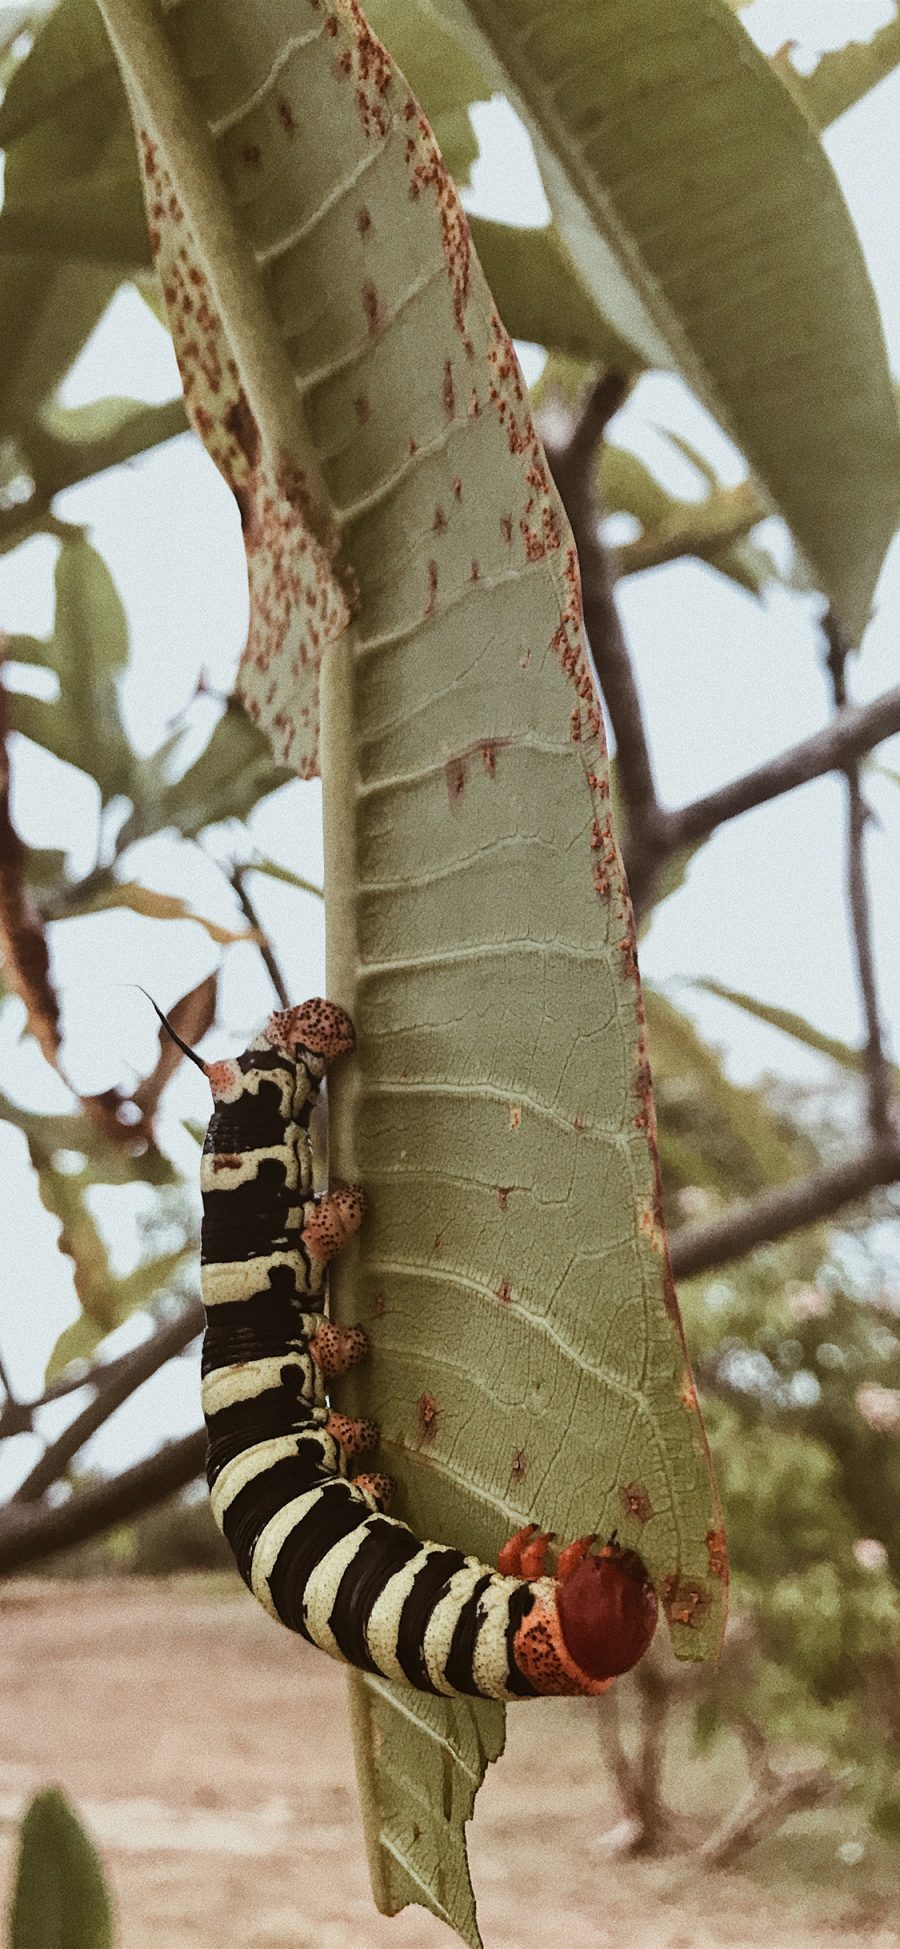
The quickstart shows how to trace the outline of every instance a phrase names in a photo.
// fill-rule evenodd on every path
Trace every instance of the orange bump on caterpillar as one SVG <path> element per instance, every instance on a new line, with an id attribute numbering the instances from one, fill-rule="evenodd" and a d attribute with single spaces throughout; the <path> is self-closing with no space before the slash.
<path id="1" fill-rule="evenodd" d="M 349 1369 L 359 1364 L 367 1357 L 369 1350 L 368 1337 L 363 1329 L 357 1326 L 343 1326 L 324 1318 L 308 1342 L 309 1351 L 326 1379 L 344 1375 Z"/>
<path id="2" fill-rule="evenodd" d="M 334 1188 L 317 1200 L 310 1211 L 301 1235 L 302 1240 L 312 1258 L 322 1262 L 330 1260 L 359 1229 L 365 1215 L 366 1203 L 364 1194 L 359 1186 L 341 1186 Z"/>
<path id="3" fill-rule="evenodd" d="M 293 1007 L 276 1011 L 269 1017 L 264 1032 L 268 1041 L 295 1059 L 299 1051 L 305 1050 L 320 1057 L 327 1064 L 355 1047 L 355 1032 L 350 1018 L 344 1010 L 336 1004 L 319 997 Z"/>
<path id="4" fill-rule="evenodd" d="M 359 1473 L 352 1478 L 353 1487 L 369 1497 L 377 1507 L 383 1510 L 388 1508 L 395 1494 L 396 1486 L 394 1479 L 387 1475 L 379 1473 Z"/>
<path id="5" fill-rule="evenodd" d="M 381 1433 L 378 1424 L 370 1420 L 361 1420 L 331 1410 L 325 1423 L 326 1432 L 334 1437 L 347 1457 L 354 1456 L 376 1447 Z"/>

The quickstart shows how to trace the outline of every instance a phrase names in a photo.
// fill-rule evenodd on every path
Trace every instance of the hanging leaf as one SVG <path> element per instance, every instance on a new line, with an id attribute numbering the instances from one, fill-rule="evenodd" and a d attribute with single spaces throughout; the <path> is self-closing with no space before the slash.
<path id="1" fill-rule="evenodd" d="M 200 1042 L 215 1021 L 219 975 L 215 971 L 177 1001 L 168 1012 L 168 1019 L 175 1032 L 192 1047 Z M 162 1025 L 159 1031 L 159 1055 L 153 1070 L 131 1091 L 131 1099 L 141 1110 L 146 1118 L 153 1119 L 164 1091 L 183 1059 L 182 1050 Z"/>
<path id="2" fill-rule="evenodd" d="M 829 161 L 802 111 L 721 0 L 681 0 L 675 32 L 668 0 L 561 9 L 550 0 L 444 0 L 450 19 L 471 21 L 478 49 L 530 129 L 556 224 L 586 288 L 648 363 L 678 370 L 745 452 L 770 507 L 784 516 L 852 638 L 864 628 L 877 577 L 900 507 L 900 434 L 877 307 L 859 242 Z"/>
<path id="3" fill-rule="evenodd" d="M 60 1789 L 50 1788 L 38 1794 L 27 1809 L 21 1825 L 18 1863 L 10 1919 L 9 1949 L 113 1949 L 112 1907 L 100 1861 L 89 1837 Z"/>
<path id="4" fill-rule="evenodd" d="M 215 726 L 206 748 L 181 777 L 167 783 L 165 776 L 175 739 L 138 768 L 134 781 L 135 811 L 118 839 L 121 850 L 145 832 L 175 827 L 184 838 L 194 838 L 206 827 L 227 818 L 245 819 L 259 800 L 294 776 L 287 766 L 273 761 L 270 743 L 233 700 Z"/>
<path id="5" fill-rule="evenodd" d="M 523 228 L 472 215 L 470 225 L 475 248 L 507 328 L 515 338 L 542 344 L 549 351 L 629 373 L 642 370 L 646 362 L 635 346 L 612 326 L 595 298 L 580 279 L 577 268 L 555 227 Z"/>
<path id="6" fill-rule="evenodd" d="M 13 728 L 96 779 L 104 802 L 130 789 L 133 759 L 119 712 L 117 681 L 128 660 L 128 634 L 124 610 L 106 564 L 85 538 L 77 533 L 66 538 L 60 549 L 55 575 L 56 615 L 53 638 L 41 648 L 41 663 L 58 675 L 60 696 L 52 702 L 21 694 L 10 699 Z M 15 640 L 12 653 L 24 658 L 22 639 Z"/>
<path id="7" fill-rule="evenodd" d="M 366 1182 L 371 1218 L 332 1287 L 336 1309 L 365 1318 L 375 1356 L 346 1398 L 380 1417 L 384 1462 L 399 1483 L 399 1510 L 419 1532 L 493 1558 L 503 1537 L 535 1513 L 562 1536 L 616 1528 L 639 1547 L 661 1589 L 677 1653 L 703 1657 L 719 1644 L 724 1604 L 718 1514 L 662 1236 L 634 937 L 609 812 L 600 716 L 584 653 L 575 551 L 535 433 L 515 356 L 470 250 L 466 222 L 417 105 L 353 0 L 258 7 L 226 0 L 160 14 L 151 0 L 105 0 L 105 12 L 134 104 L 152 233 L 192 416 L 239 500 L 249 567 L 252 624 L 241 687 L 282 755 L 306 772 L 314 762 L 318 683 L 322 682 L 330 989 L 357 1022 L 358 1061 L 331 1094 L 333 1170 Z M 389 1910 L 423 1901 L 472 1943 L 478 1941 L 463 1831 L 487 1758 L 500 1747 L 500 1713 L 359 1680 L 356 1684 L 359 1764 L 378 1900 Z M 417 1436 L 417 1404 L 427 1389 L 441 1408 L 427 1457 Z"/>
<path id="8" fill-rule="evenodd" d="M 174 920 L 189 920 L 201 926 L 216 943 L 223 944 L 256 939 L 253 929 L 227 927 L 194 911 L 184 899 L 144 887 L 138 882 L 120 882 L 88 899 L 77 910 L 83 915 L 119 908 L 125 908 L 146 918 L 169 921 Z"/>

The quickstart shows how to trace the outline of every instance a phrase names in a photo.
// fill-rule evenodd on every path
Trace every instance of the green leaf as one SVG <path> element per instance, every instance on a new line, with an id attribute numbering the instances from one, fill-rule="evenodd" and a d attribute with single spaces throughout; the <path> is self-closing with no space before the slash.
<path id="1" fill-rule="evenodd" d="M 818 1029 L 798 1012 L 762 1002 L 742 991 L 737 991 L 714 980 L 696 980 L 692 985 L 732 1004 L 753 1017 L 771 1026 L 815 1051 L 829 1058 L 841 1067 L 857 1073 L 865 1072 L 865 1050 L 851 1045 Z M 900 1082 L 900 1070 L 894 1069 L 895 1078 Z"/>
<path id="2" fill-rule="evenodd" d="M 667 1191 L 698 1187 L 716 1191 L 729 1198 L 751 1195 L 770 1185 L 786 1182 L 817 1161 L 813 1148 L 797 1132 L 787 1128 L 757 1090 L 736 1085 L 725 1075 L 719 1055 L 700 1035 L 688 1017 L 657 989 L 645 990 L 651 1062 L 660 1111 L 660 1146 Z"/>
<path id="3" fill-rule="evenodd" d="M 103 802 L 130 789 L 133 760 L 119 713 L 117 679 L 128 659 L 128 633 L 124 610 L 107 567 L 100 556 L 80 534 L 64 540 L 55 568 L 56 612 L 54 633 L 40 660 L 58 675 L 61 695 L 54 703 L 19 694 L 10 700 L 13 728 L 97 779 Z"/>
<path id="4" fill-rule="evenodd" d="M 371 1217 L 332 1287 L 337 1310 L 366 1320 L 375 1356 L 345 1396 L 381 1419 L 383 1461 L 398 1483 L 398 1511 L 417 1531 L 493 1560 L 503 1537 L 533 1514 L 563 1537 L 615 1528 L 639 1547 L 663 1593 L 678 1654 L 708 1655 L 719 1642 L 725 1597 L 707 1542 L 720 1521 L 664 1256 L 630 915 L 609 823 L 600 721 L 584 654 L 575 558 L 509 341 L 493 310 L 452 189 L 413 101 L 355 5 L 331 14 L 226 0 L 160 13 L 146 0 L 103 0 L 140 129 L 151 213 L 162 207 L 156 248 L 193 416 L 242 506 L 251 590 L 251 630 L 240 685 L 283 757 L 312 768 L 318 683 L 322 684 L 330 991 L 355 1016 L 359 1056 L 330 1094 L 333 1170 L 367 1184 Z M 378 1900 L 391 1911 L 416 1898 L 477 1942 L 461 1829 L 487 1758 L 499 1745 L 498 1713 L 359 1680 L 358 1751 Z M 417 1413 L 425 1391 L 439 1402 L 433 1437 L 423 1453 Z M 201 351 L 191 333 L 198 291 L 208 311 Z M 646 1484 L 653 1511 L 642 1524 L 634 1511 L 634 1484 Z"/>
<path id="5" fill-rule="evenodd" d="M 577 267 L 555 227 L 523 228 L 472 215 L 468 220 L 477 253 L 506 327 L 515 338 L 538 343 L 557 353 L 630 372 L 642 369 L 645 362 L 634 346 L 614 328 L 579 275 Z"/>
<path id="6" fill-rule="evenodd" d="M 11 1911 L 9 1949 L 113 1949 L 112 1906 L 99 1857 L 71 1805 L 59 1789 L 52 1788 L 39 1793 L 28 1807 L 21 1826 L 19 1857 Z"/>
<path id="7" fill-rule="evenodd" d="M 864 42 L 850 42 L 841 48 L 825 52 L 809 75 L 801 75 L 793 64 L 788 46 L 773 57 L 772 65 L 818 129 L 825 129 L 878 84 L 900 64 L 900 16 L 896 15 Z"/>
<path id="8" fill-rule="evenodd" d="M 721 0 L 682 0 L 674 32 L 668 0 L 561 9 L 549 0 L 447 0 L 451 19 L 471 19 L 483 55 L 530 129 L 558 230 L 595 301 L 649 363 L 678 369 L 745 452 L 768 502 L 784 516 L 852 638 L 860 634 L 900 503 L 900 436 L 877 307 L 857 237 L 830 164 L 804 114 Z"/>
<path id="9" fill-rule="evenodd" d="M 261 873 L 290 885 L 300 890 L 320 898 L 324 896 L 324 889 L 304 877 L 292 872 L 276 861 L 258 857 L 250 862 L 247 870 Z"/>
<path id="10" fill-rule="evenodd" d="M 238 704 L 232 700 L 217 723 L 202 754 L 180 777 L 170 783 L 164 779 L 172 742 L 141 765 L 134 781 L 135 812 L 120 836 L 120 849 L 146 830 L 155 832 L 172 825 L 186 838 L 194 838 L 205 827 L 228 818 L 244 819 L 260 799 L 286 782 L 293 775 L 287 766 L 275 764 L 267 737 L 252 724 Z"/>
<path id="11" fill-rule="evenodd" d="M 74 1362 L 88 1363 L 110 1330 L 87 1315 L 82 1314 L 59 1334 L 48 1359 L 45 1370 L 45 1384 L 49 1386 L 54 1381 Z"/>
<path id="12" fill-rule="evenodd" d="M 102 178 L 121 141 L 123 117 L 121 87 L 109 64 L 109 51 L 99 14 L 89 0 L 64 0 L 41 26 L 30 54 L 14 74 L 0 109 L 0 143 L 6 147 L 5 206 L 9 210 L 52 201 L 55 191 L 72 198 L 76 181 L 85 186 L 96 172 Z M 0 386 L 0 430 L 27 425 L 37 407 L 59 384 L 113 295 L 122 274 L 117 266 L 58 263 L 44 253 L 0 259 L 0 340 L 5 348 Z"/>

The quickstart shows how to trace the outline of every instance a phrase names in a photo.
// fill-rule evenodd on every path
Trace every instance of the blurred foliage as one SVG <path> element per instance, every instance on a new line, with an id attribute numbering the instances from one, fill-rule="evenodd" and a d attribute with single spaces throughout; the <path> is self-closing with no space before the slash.
<path id="1" fill-rule="evenodd" d="M 879 1830 L 900 1840 L 900 1715 L 897 1680 L 900 1663 L 900 1298 L 900 1287 L 870 1257 L 860 1232 L 840 1255 L 822 1252 L 808 1236 L 758 1253 L 748 1262 L 683 1288 L 682 1297 L 722 1493 L 734 1575 L 734 1642 L 713 1685 L 703 1682 L 697 1713 L 698 1735 L 707 1739 L 750 1718 L 774 1741 L 813 1746 L 828 1755 L 846 1792 L 859 1801 Z"/>

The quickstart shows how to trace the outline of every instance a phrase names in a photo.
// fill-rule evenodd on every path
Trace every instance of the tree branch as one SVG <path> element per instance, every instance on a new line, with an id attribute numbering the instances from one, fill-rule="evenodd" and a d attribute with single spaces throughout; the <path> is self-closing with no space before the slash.
<path id="1" fill-rule="evenodd" d="M 869 1126 L 875 1143 L 889 1140 L 894 1130 L 891 1069 L 886 1054 L 879 1008 L 872 937 L 870 903 L 865 863 L 865 829 L 869 814 L 861 789 L 859 767 L 853 754 L 842 763 L 848 790 L 848 830 L 847 887 L 859 985 L 866 1027 L 865 1060 L 868 1088 Z M 849 646 L 831 610 L 822 624 L 827 647 L 826 664 L 830 675 L 838 723 L 848 710 L 846 668 Z"/>
<path id="2" fill-rule="evenodd" d="M 206 1447 L 206 1431 L 200 1430 L 163 1446 L 157 1453 L 110 1480 L 83 1489 L 61 1505 L 36 1507 L 28 1504 L 11 1504 L 0 1516 L 0 1575 L 6 1575 L 92 1538 L 115 1524 L 126 1522 L 179 1490 L 203 1472 Z"/>
<path id="3" fill-rule="evenodd" d="M 874 1144 L 839 1164 L 824 1167 L 795 1182 L 736 1205 L 709 1223 L 682 1227 L 670 1239 L 673 1270 L 677 1278 L 687 1278 L 719 1267 L 742 1257 L 759 1246 L 775 1242 L 790 1233 L 831 1217 L 872 1191 L 900 1181 L 900 1138 L 881 1144 Z"/>
<path id="4" fill-rule="evenodd" d="M 747 535 L 767 514 L 753 481 L 746 480 L 731 488 L 719 487 L 702 502 L 677 502 L 666 516 L 644 529 L 638 536 L 612 550 L 612 563 L 617 579 L 688 556 L 704 561 L 712 560 Z"/>
<path id="5" fill-rule="evenodd" d="M 253 902 L 245 887 L 244 876 L 246 869 L 236 864 L 229 877 L 248 924 L 258 934 L 257 945 L 282 1008 L 287 1009 L 291 1004 L 286 985 L 266 931 L 262 926 Z"/>
<path id="6" fill-rule="evenodd" d="M 640 831 L 643 853 L 660 811 L 638 690 L 614 598 L 607 552 L 599 536 L 600 510 L 597 503 L 597 455 L 607 423 L 622 404 L 627 392 L 628 378 L 613 370 L 602 375 L 586 394 L 565 444 L 546 446 L 548 460 L 572 529 L 580 564 L 585 628 L 615 738 L 619 787 L 629 826 Z"/>
<path id="7" fill-rule="evenodd" d="M 828 726 L 754 770 L 678 810 L 664 814 L 667 847 L 672 851 L 707 837 L 722 824 L 815 779 L 856 760 L 884 740 L 900 732 L 900 684 L 865 706 L 847 709 Z"/>
<path id="8" fill-rule="evenodd" d="M 123 1403 L 170 1359 L 183 1351 L 202 1329 L 204 1316 L 201 1301 L 195 1300 L 174 1318 L 163 1323 L 148 1339 L 118 1358 L 95 1369 L 92 1378 L 96 1396 L 49 1447 L 14 1493 L 11 1504 L 34 1504 L 64 1475 L 71 1461 L 85 1443 L 117 1410 Z"/>

